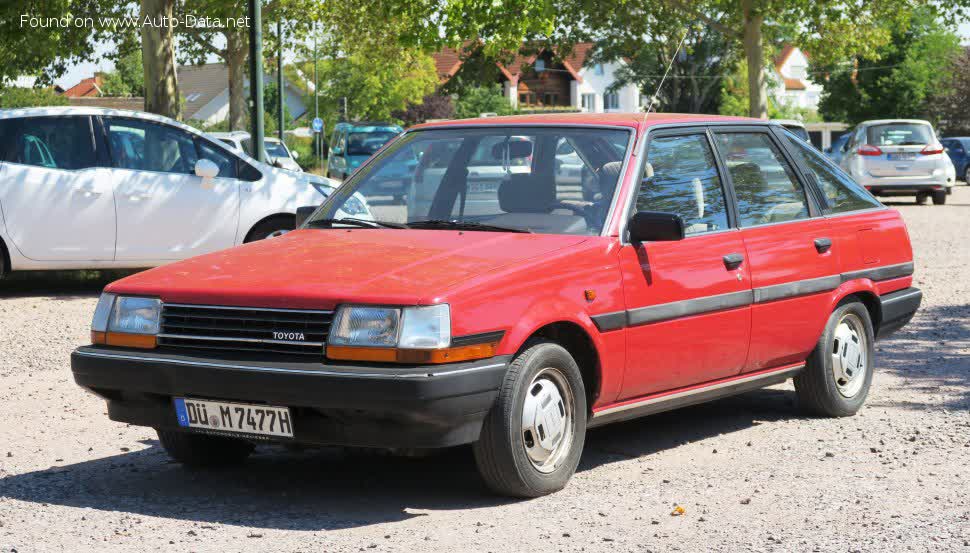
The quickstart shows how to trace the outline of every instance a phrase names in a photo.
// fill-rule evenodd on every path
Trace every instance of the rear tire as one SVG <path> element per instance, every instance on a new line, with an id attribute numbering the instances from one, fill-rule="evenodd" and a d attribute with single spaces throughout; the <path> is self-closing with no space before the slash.
<path id="1" fill-rule="evenodd" d="M 295 216 L 282 216 L 275 216 L 256 225 L 247 236 L 245 243 L 248 243 L 278 236 L 295 229 Z"/>
<path id="2" fill-rule="evenodd" d="M 837 307 L 830 317 L 816 347 L 808 359 L 804 370 L 794 378 L 795 389 L 800 405 L 814 414 L 831 417 L 853 416 L 862 406 L 867 396 L 872 381 L 874 365 L 874 333 L 868 310 L 860 301 L 852 300 Z"/>
<path id="3" fill-rule="evenodd" d="M 964 178 L 964 182 L 966 185 L 970 185 L 970 165 L 968 165 L 965 169 Z"/>
<path id="4" fill-rule="evenodd" d="M 919 192 L 916 194 L 915 203 L 918 205 L 925 205 L 929 197 L 929 192 Z"/>
<path id="5" fill-rule="evenodd" d="M 939 190 L 933 192 L 932 196 L 932 200 L 934 205 L 942 205 L 946 204 L 947 194 L 945 190 Z"/>
<path id="6" fill-rule="evenodd" d="M 187 466 L 213 468 L 234 465 L 243 462 L 252 452 L 254 448 L 253 444 L 241 439 L 168 430 L 156 429 L 160 442 L 168 454 L 175 460 Z"/>
<path id="7" fill-rule="evenodd" d="M 546 341 L 535 341 L 529 343 L 510 365 L 497 399 L 484 422 L 480 438 L 472 447 L 480 474 L 489 488 L 500 494 L 516 497 L 531 498 L 549 494 L 562 489 L 574 473 L 579 463 L 585 439 L 587 416 L 586 395 L 579 367 L 569 353 L 560 345 Z"/>

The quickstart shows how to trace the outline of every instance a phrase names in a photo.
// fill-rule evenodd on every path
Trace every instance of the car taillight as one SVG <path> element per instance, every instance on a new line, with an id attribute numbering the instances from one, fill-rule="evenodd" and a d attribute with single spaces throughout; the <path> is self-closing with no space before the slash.
<path id="1" fill-rule="evenodd" d="M 928 155 L 943 154 L 944 150 L 942 145 L 937 143 L 938 144 L 930 144 L 925 147 L 920 153 L 922 155 Z"/>
<path id="2" fill-rule="evenodd" d="M 882 151 L 879 147 L 869 144 L 865 144 L 860 146 L 857 150 L 857 154 L 864 156 L 878 156 L 882 155 Z"/>

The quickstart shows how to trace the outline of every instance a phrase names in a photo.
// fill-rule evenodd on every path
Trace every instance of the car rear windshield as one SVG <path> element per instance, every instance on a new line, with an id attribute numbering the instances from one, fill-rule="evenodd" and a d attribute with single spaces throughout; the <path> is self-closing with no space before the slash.
<path id="1" fill-rule="evenodd" d="M 366 212 L 375 220 L 420 228 L 444 228 L 448 224 L 555 234 L 597 235 L 601 232 L 615 192 L 631 137 L 629 129 L 607 129 L 588 127 L 489 127 L 430 129 L 408 133 L 353 175 L 312 218 L 310 223 L 336 218 L 338 212 L 357 213 L 362 211 L 356 204 L 362 197 L 366 204 Z"/>
<path id="2" fill-rule="evenodd" d="M 275 157 L 277 158 L 284 157 L 282 158 L 289 157 L 289 154 L 281 143 L 272 141 L 265 141 L 265 146 L 266 152 L 269 157 Z"/>
<path id="3" fill-rule="evenodd" d="M 888 146 L 927 145 L 933 141 L 933 131 L 929 125 L 917 123 L 890 123 L 871 126 L 867 130 L 867 143 L 876 146 Z"/>
<path id="4" fill-rule="evenodd" d="M 347 144 L 347 155 L 370 155 L 374 153 L 390 140 L 395 137 L 398 133 L 390 132 L 355 132 L 349 134 Z"/>

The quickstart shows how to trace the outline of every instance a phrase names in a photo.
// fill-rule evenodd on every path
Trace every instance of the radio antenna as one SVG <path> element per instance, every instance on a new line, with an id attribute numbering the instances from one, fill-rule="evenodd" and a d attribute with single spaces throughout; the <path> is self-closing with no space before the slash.
<path id="1" fill-rule="evenodd" d="M 676 60 L 689 33 L 689 29 L 685 31 L 685 32 L 674 54 L 671 59 L 661 80 L 653 96 L 652 95 L 644 117 L 643 122 L 645 124 L 648 116 L 652 109 L 658 95 L 663 86 L 675 60 Z"/>

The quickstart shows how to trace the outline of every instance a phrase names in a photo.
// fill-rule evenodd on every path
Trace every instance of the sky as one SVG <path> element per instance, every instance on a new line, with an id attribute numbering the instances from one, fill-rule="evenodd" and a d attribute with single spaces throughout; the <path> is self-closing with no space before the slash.
<path id="1" fill-rule="evenodd" d="M 66 89 L 76 84 L 81 80 L 92 76 L 97 71 L 109 71 L 113 69 L 113 65 L 110 61 L 105 60 L 98 62 L 86 62 L 77 64 L 70 67 L 61 78 L 56 80 L 56 84 Z M 970 45 L 970 22 L 959 25 L 958 34 L 962 37 L 964 44 Z M 111 47 L 103 44 L 99 44 L 96 49 L 99 55 L 111 52 Z M 207 61 L 212 62 L 217 61 L 214 57 Z M 287 60 L 286 55 L 283 60 Z"/>

